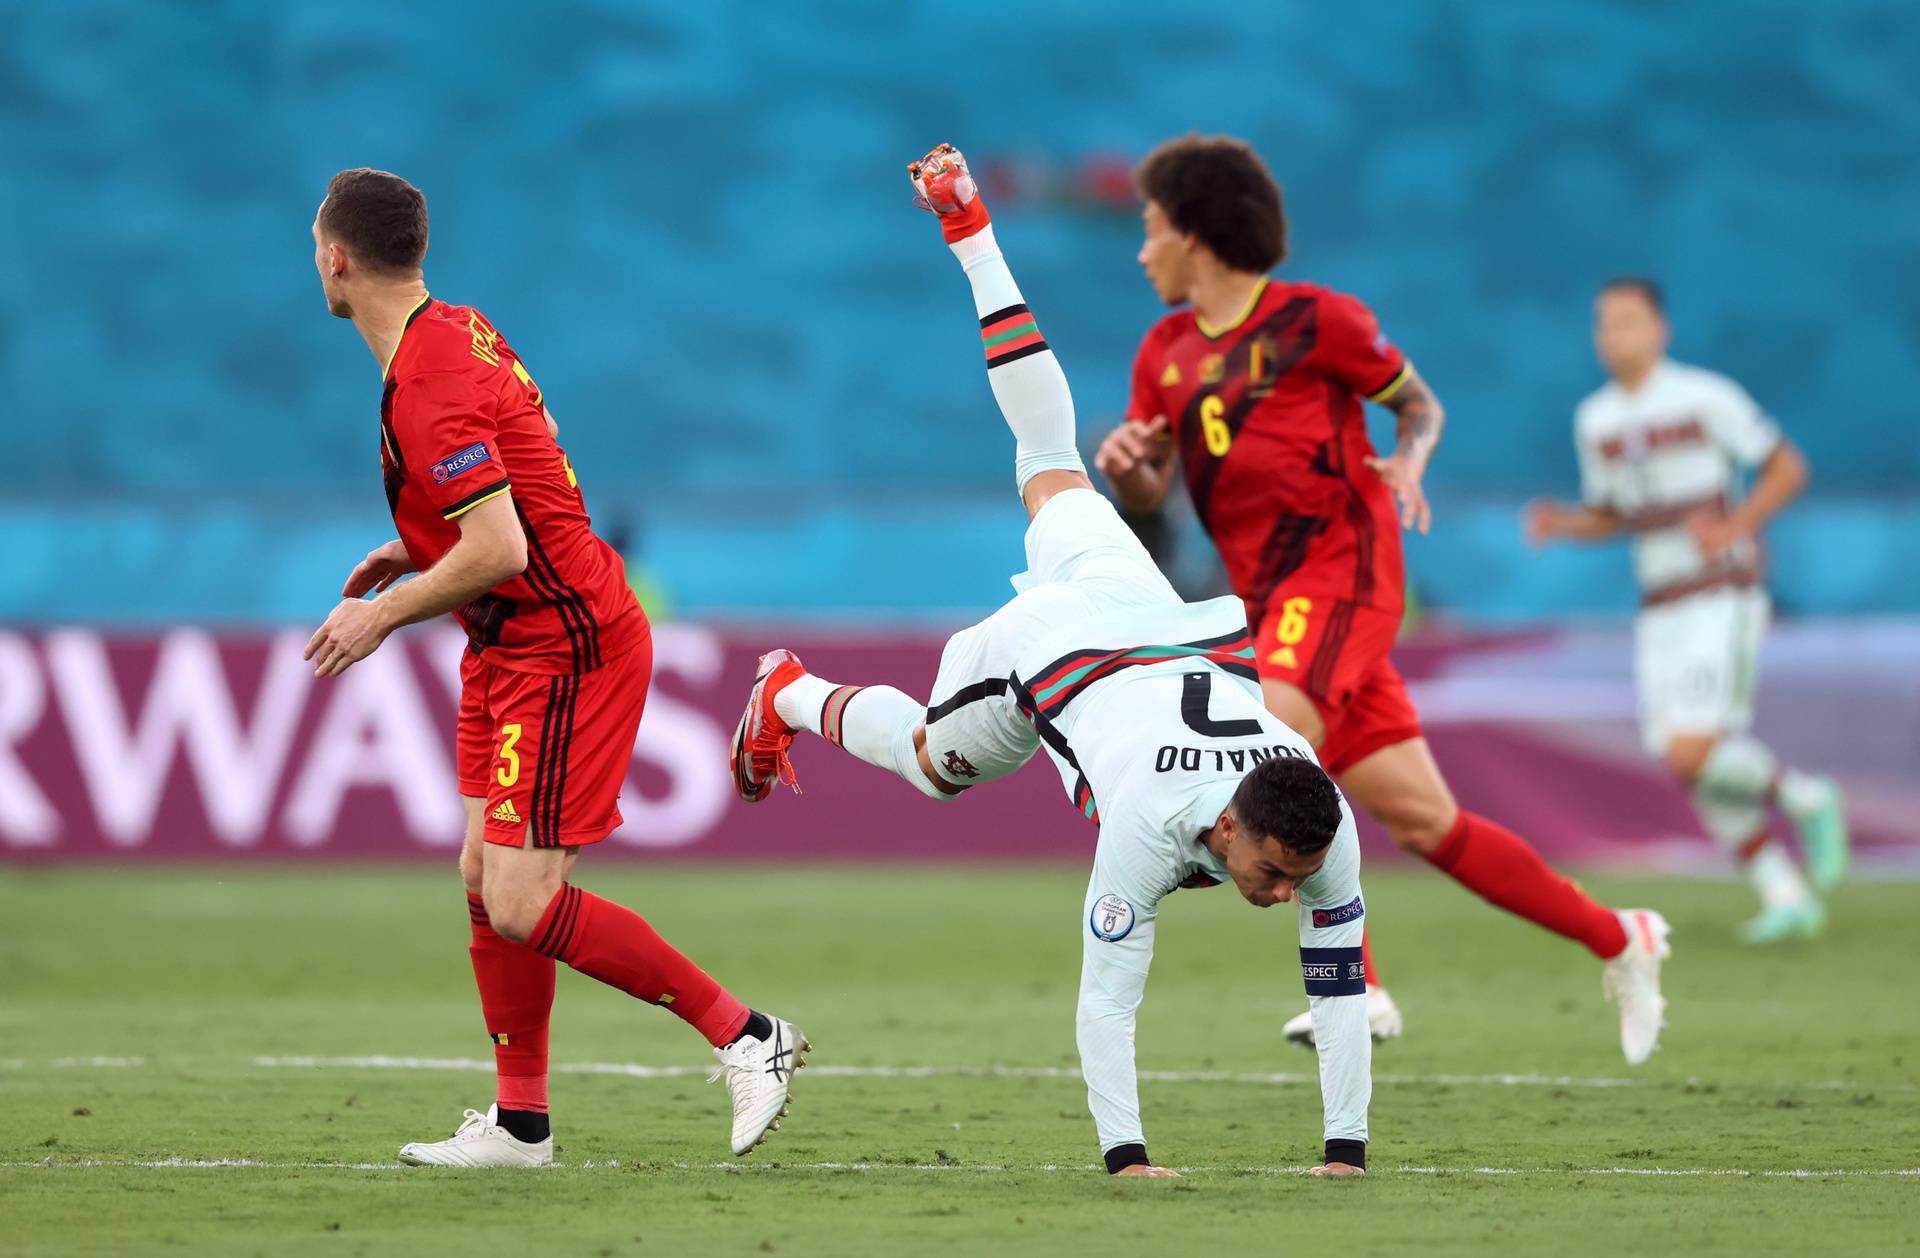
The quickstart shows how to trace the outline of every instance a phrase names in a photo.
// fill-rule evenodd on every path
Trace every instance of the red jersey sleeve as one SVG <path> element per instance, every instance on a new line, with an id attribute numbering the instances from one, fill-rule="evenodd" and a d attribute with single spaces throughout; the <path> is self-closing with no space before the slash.
<path id="1" fill-rule="evenodd" d="M 1126 413 L 1127 420 L 1143 424 L 1165 414 L 1166 410 L 1157 382 L 1160 369 L 1160 337 L 1156 326 L 1145 336 L 1137 352 L 1133 367 L 1131 388 Z"/>
<path id="2" fill-rule="evenodd" d="M 408 479 L 420 487 L 445 519 L 452 519 L 510 489 L 507 471 L 500 454 L 496 417 L 497 397 L 464 372 L 440 371 L 409 377 L 397 385 L 392 413 L 395 431 Z"/>
<path id="3" fill-rule="evenodd" d="M 1372 312 L 1360 300 L 1342 293 L 1327 292 L 1318 300 L 1318 332 L 1313 364 L 1320 373 L 1376 404 L 1388 400 L 1405 382 L 1412 370 L 1402 354 L 1386 337 Z"/>

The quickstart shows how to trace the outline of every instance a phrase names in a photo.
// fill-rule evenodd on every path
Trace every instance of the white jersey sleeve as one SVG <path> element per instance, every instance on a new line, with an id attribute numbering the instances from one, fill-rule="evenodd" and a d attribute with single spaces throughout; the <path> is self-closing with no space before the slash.
<path id="1" fill-rule="evenodd" d="M 1135 1065 L 1135 1024 L 1152 958 L 1158 902 L 1172 887 L 1175 877 L 1170 857 L 1162 859 L 1161 843 L 1110 824 L 1102 829 L 1080 923 L 1083 942 L 1083 964 L 1076 1023 L 1077 1043 L 1101 1148 L 1112 1169 L 1115 1152 L 1139 1145 L 1139 1160 L 1144 1160 L 1144 1138 L 1140 1116 Z"/>
<path id="2" fill-rule="evenodd" d="M 1703 421 L 1714 443 L 1741 467 L 1752 468 L 1764 462 L 1779 444 L 1781 437 L 1779 430 L 1742 386 L 1727 377 L 1703 371 L 1698 373 L 1697 387 L 1699 391 Z"/>
<path id="3" fill-rule="evenodd" d="M 1323 868 L 1299 886 L 1300 948 L 1303 978 L 1310 1001 L 1323 1095 L 1324 1133 L 1332 1157 L 1337 1142 L 1366 1142 L 1371 1091 L 1371 1039 L 1366 1012 L 1362 940 L 1365 910 L 1359 879 L 1359 846 L 1354 818 L 1343 802 L 1343 820 Z"/>

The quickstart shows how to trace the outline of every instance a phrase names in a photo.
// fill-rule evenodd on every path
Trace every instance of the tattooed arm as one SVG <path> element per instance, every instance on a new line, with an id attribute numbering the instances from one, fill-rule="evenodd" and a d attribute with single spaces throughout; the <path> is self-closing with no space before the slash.
<path id="1" fill-rule="evenodd" d="M 1366 462 L 1392 490 L 1399 504 L 1402 526 L 1428 533 L 1432 515 L 1421 484 L 1424 473 L 1442 432 L 1446 415 L 1439 401 L 1416 370 L 1409 364 L 1404 378 L 1388 397 L 1380 399 L 1380 403 L 1394 412 L 1398 420 L 1396 450 L 1385 458 L 1371 457 Z"/>

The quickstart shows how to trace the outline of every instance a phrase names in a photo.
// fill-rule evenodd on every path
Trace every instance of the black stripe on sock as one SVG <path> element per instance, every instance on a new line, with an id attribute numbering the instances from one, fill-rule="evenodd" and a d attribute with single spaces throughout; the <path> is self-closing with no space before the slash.
<path id="1" fill-rule="evenodd" d="M 547 927 L 533 943 L 535 950 L 547 955 L 551 955 L 550 944 L 557 934 L 566 907 L 566 894 L 571 884 L 564 884 L 557 897 L 558 903 L 550 906 L 550 914 Z"/>
<path id="2" fill-rule="evenodd" d="M 1024 303 L 1017 303 L 980 318 L 980 324 L 984 328 L 1018 314 L 1031 314 L 1028 306 Z"/>
<path id="3" fill-rule="evenodd" d="M 557 960 L 564 955 L 571 941 L 579 910 L 580 896 L 578 889 L 569 884 L 563 884 L 549 927 L 536 946 L 536 950 Z"/>
<path id="4" fill-rule="evenodd" d="M 990 369 L 1011 363 L 1032 355 L 1050 351 L 1050 347 L 1044 340 L 1001 354 L 989 356 L 986 364 Z"/>
<path id="5" fill-rule="evenodd" d="M 571 945 L 577 926 L 582 907 L 583 894 L 577 887 L 567 884 L 566 889 L 565 916 L 560 934 L 556 942 L 555 956 L 563 956 L 571 950 Z"/>

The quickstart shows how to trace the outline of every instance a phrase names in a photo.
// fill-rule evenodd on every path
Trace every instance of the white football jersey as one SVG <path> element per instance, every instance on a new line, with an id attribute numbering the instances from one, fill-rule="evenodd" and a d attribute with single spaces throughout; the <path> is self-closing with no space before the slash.
<path id="1" fill-rule="evenodd" d="M 1576 413 L 1576 436 L 1584 502 L 1619 514 L 1635 534 L 1634 564 L 1644 595 L 1652 596 L 1716 577 L 1756 579 L 1760 557 L 1756 543 L 1742 542 L 1720 560 L 1709 562 L 1688 532 L 1687 521 L 1702 510 L 1729 510 L 1737 500 L 1742 470 L 1756 468 L 1773 452 L 1781 438 L 1777 427 L 1736 382 L 1711 371 L 1663 360 L 1639 389 L 1629 392 L 1613 381 L 1584 399 Z"/>
<path id="2" fill-rule="evenodd" d="M 1248 771 L 1269 756 L 1291 756 L 1318 763 L 1310 744 L 1265 709 L 1253 670 L 1243 604 L 1231 597 L 1206 602 L 1125 609 L 1082 620 L 1021 653 L 1018 696 L 1075 803 L 1101 826 L 1083 911 L 1083 969 L 1077 1036 L 1103 1150 L 1143 1140 L 1134 1069 L 1134 1019 L 1152 956 L 1159 901 L 1176 889 L 1230 881 L 1223 861 L 1202 842 Z M 1326 1139 L 1367 1140 L 1371 1051 L 1365 1016 L 1361 939 L 1364 915 L 1357 828 L 1343 798 L 1341 824 L 1322 868 L 1297 888 L 1300 959 L 1317 1029 Z"/>

